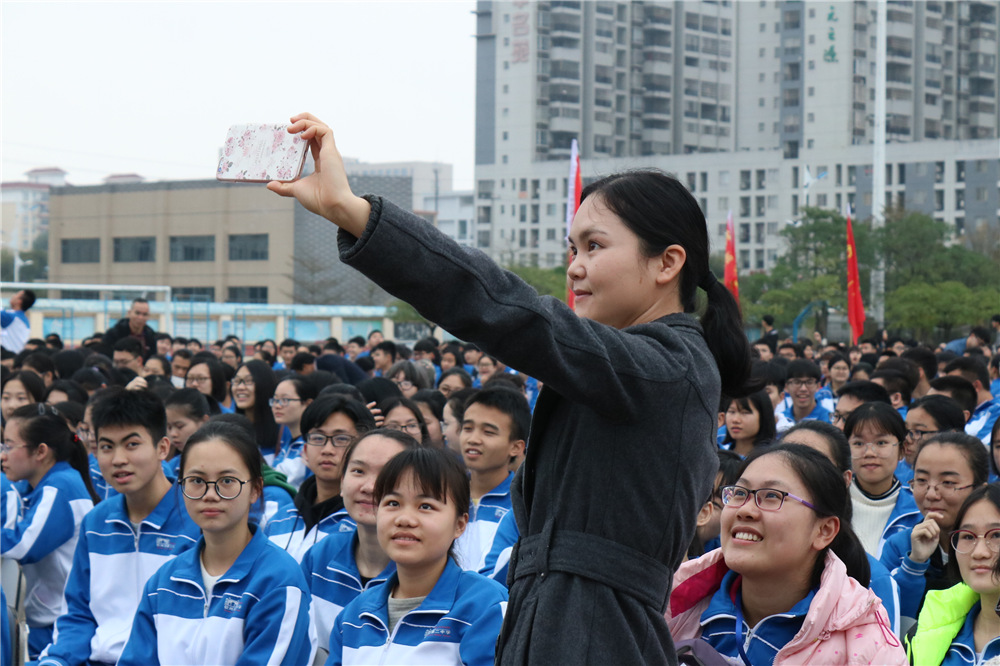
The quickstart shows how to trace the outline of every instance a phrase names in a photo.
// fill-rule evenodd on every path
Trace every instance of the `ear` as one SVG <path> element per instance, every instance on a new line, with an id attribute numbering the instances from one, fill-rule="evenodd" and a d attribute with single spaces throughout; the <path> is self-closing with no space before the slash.
<path id="1" fill-rule="evenodd" d="M 165 436 L 155 445 L 158 458 L 162 461 L 166 460 L 170 452 L 170 442 L 169 438 Z"/>
<path id="2" fill-rule="evenodd" d="M 842 473 L 845 480 L 845 485 L 850 486 L 852 482 L 853 478 L 853 470 L 848 470 Z M 902 451 L 902 447 L 900 447 L 900 458 L 902 459 L 903 455 Z"/>
<path id="3" fill-rule="evenodd" d="M 967 424 L 968 422 L 971 417 L 971 412 L 967 410 L 963 410 L 964 419 Z"/>
<path id="4" fill-rule="evenodd" d="M 517 440 L 511 440 L 509 443 L 509 457 L 514 458 L 518 457 L 524 454 L 526 445 L 524 439 L 519 439 Z"/>
<path id="5" fill-rule="evenodd" d="M 462 514 L 457 517 L 454 535 L 454 539 L 458 539 L 464 532 L 468 524 L 468 519 L 469 517 L 467 512 L 463 512 Z"/>
<path id="6" fill-rule="evenodd" d="M 697 516 L 696 523 L 696 528 L 701 528 L 707 525 L 710 521 L 714 512 L 715 508 L 712 502 L 710 501 L 703 505 Z"/>
<path id="7" fill-rule="evenodd" d="M 33 455 L 38 462 L 42 461 L 51 454 L 51 449 L 46 443 L 42 442 L 36 447 Z"/>
<path id="8" fill-rule="evenodd" d="M 895 392 L 890 395 L 891 402 L 894 407 L 898 404 L 902 403 L 901 393 Z"/>
<path id="9" fill-rule="evenodd" d="M 818 520 L 812 545 L 815 551 L 820 551 L 827 547 L 835 538 L 840 530 L 840 519 L 835 516 L 829 516 Z"/>
<path id="10" fill-rule="evenodd" d="M 686 262 L 686 251 L 681 245 L 669 245 L 656 259 L 657 265 L 656 283 L 660 285 L 668 284 L 677 279 Z"/>

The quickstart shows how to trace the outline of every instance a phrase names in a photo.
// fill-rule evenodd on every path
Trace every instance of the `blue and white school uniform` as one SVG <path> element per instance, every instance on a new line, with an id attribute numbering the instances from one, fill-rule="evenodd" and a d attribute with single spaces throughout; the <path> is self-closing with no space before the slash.
<path id="1" fill-rule="evenodd" d="M 30 323 L 24 311 L 18 310 L 4 309 L 0 314 L 0 346 L 14 354 L 21 352 L 30 336 Z"/>
<path id="2" fill-rule="evenodd" d="M 55 463 L 33 489 L 25 480 L 16 484 L 22 499 L 19 516 L 12 528 L 3 527 L 0 542 L 0 554 L 7 558 L 19 561 L 25 578 L 25 613 L 29 629 L 29 653 L 36 656 L 51 640 L 52 625 L 63 610 L 63 592 L 70 570 L 82 520 L 94 505 L 81 476 L 68 462 L 61 461 Z"/>
<path id="3" fill-rule="evenodd" d="M 827 411 L 831 413 L 835 410 L 837 401 L 828 385 L 818 389 L 815 395 L 815 401 Z"/>
<path id="4" fill-rule="evenodd" d="M 118 662 L 119 666 L 151 666 L 157 664 L 211 664 L 216 666 L 273 664 L 304 665 L 312 661 L 315 647 L 309 638 L 309 595 L 301 570 L 289 556 L 267 540 L 259 529 L 251 525 L 252 539 L 229 569 L 215 583 L 211 593 L 207 597 L 201 562 L 204 540 L 161 567 L 147 582 L 126 645 Z"/>
<path id="5" fill-rule="evenodd" d="M 20 495 L 15 485 L 6 476 L 3 472 L 0 472 L 0 502 L 0 525 L 4 528 L 13 528 L 21 512 L 21 500 Z"/>
<path id="6" fill-rule="evenodd" d="M 301 562 L 305 553 L 330 534 L 352 531 L 357 526 L 343 508 L 323 518 L 307 531 L 304 520 L 294 504 L 282 512 L 280 511 L 268 520 L 264 528 L 268 539 L 291 555 L 297 562 Z"/>
<path id="7" fill-rule="evenodd" d="M 965 427 L 965 432 L 980 439 L 988 448 L 990 445 L 990 439 L 992 428 L 1000 416 L 1000 398 L 994 397 L 993 399 L 985 401 L 976 407 Z"/>
<path id="8" fill-rule="evenodd" d="M 490 549 L 486 557 L 484 566 L 478 572 L 506 586 L 509 563 L 513 547 L 519 539 L 519 532 L 513 511 L 506 513 L 499 523 Z"/>
<path id="9" fill-rule="evenodd" d="M 501 519 L 511 511 L 512 503 L 510 486 L 514 475 L 512 471 L 498 486 L 483 495 L 478 502 L 470 503 L 468 523 L 464 532 L 455 542 L 454 551 L 456 560 L 465 570 L 478 571 L 485 566 L 486 558 L 490 550 Z"/>
<path id="10" fill-rule="evenodd" d="M 92 486 L 100 501 L 116 496 L 120 494 L 104 478 L 101 471 L 95 454 L 92 453 L 88 455 L 88 465 Z"/>
<path id="11" fill-rule="evenodd" d="M 100 503 L 84 518 L 65 592 L 66 611 L 56 621 L 54 642 L 43 653 L 38 666 L 64 666 L 82 661 L 113 664 L 119 658 L 129 635 L 145 584 L 160 567 L 199 542 L 200 529 L 189 516 L 180 499 L 179 491 L 172 487 L 147 517 L 134 529 L 128 515 L 125 497 L 120 495 Z"/>
<path id="12" fill-rule="evenodd" d="M 288 483 L 298 489 L 311 472 L 307 467 L 302 454 L 305 441 L 303 435 L 292 439 L 290 430 L 286 426 L 282 428 L 281 450 L 273 457 L 273 462 L 269 464 L 275 469 L 285 474 Z"/>
<path id="13" fill-rule="evenodd" d="M 493 666 L 496 645 L 507 604 L 507 591 L 502 585 L 477 573 L 464 571 L 449 558 L 441 575 L 431 592 L 418 607 L 402 616 L 393 630 L 389 631 L 388 597 L 398 583 L 397 574 L 393 574 L 387 582 L 367 590 L 346 606 L 335 622 L 330 638 L 330 654 L 326 664 L 330 666 L 380 663 L 418 665 L 464 664 L 468 666 Z"/>
<path id="14" fill-rule="evenodd" d="M 899 589 L 899 611 L 904 623 L 904 632 L 916 617 L 927 588 L 928 579 L 943 579 L 945 575 L 944 560 L 946 556 L 940 546 L 926 562 L 918 563 L 910 559 L 911 537 L 913 527 L 896 533 L 887 539 L 881 551 L 880 562 L 889 570 Z"/>
<path id="15" fill-rule="evenodd" d="M 263 495 L 263 507 L 262 511 L 255 511 L 257 504 L 252 508 L 251 515 L 251 521 L 255 522 L 266 530 L 266 525 L 276 516 L 280 514 L 283 515 L 290 508 L 294 509 L 294 499 L 284 487 L 265 485 Z"/>
<path id="16" fill-rule="evenodd" d="M 978 666 L 996 658 L 1000 656 L 1000 636 L 994 638 L 988 642 L 981 653 L 976 652 L 974 632 L 974 624 L 979 614 L 982 610 L 980 601 L 975 603 L 968 615 L 959 632 L 952 641 L 946 654 L 940 666 Z"/>
<path id="17" fill-rule="evenodd" d="M 824 408 L 818 401 L 813 410 L 807 415 L 798 421 L 795 420 L 794 411 L 794 407 L 791 403 L 783 412 L 783 417 L 794 424 L 808 420 L 818 420 L 827 423 L 832 423 L 831 411 Z"/>
<path id="18" fill-rule="evenodd" d="M 354 554 L 357 543 L 357 528 L 349 532 L 333 534 L 319 542 L 305 553 L 302 560 L 302 568 L 312 595 L 310 611 L 314 633 L 318 640 L 318 645 L 325 653 L 329 645 L 329 638 L 336 619 L 344 608 L 364 591 L 386 581 L 396 570 L 395 562 L 390 561 L 386 568 L 375 577 L 363 584 Z"/>

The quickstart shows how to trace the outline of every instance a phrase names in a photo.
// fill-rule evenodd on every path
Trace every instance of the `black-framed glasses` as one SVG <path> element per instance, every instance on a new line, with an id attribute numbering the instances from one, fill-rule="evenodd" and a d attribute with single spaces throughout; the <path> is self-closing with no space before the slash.
<path id="1" fill-rule="evenodd" d="M 996 553 L 1000 552 L 1000 528 L 988 530 L 984 535 L 979 535 L 972 531 L 962 529 L 951 532 L 951 543 L 956 552 L 964 554 L 970 553 L 975 550 L 981 538 L 986 542 L 987 546 L 992 552 Z"/>
<path id="2" fill-rule="evenodd" d="M 914 493 L 928 493 L 933 487 L 941 496 L 950 496 L 962 490 L 973 488 L 974 484 L 959 486 L 957 482 L 951 481 L 942 481 L 938 483 L 931 483 L 925 479 L 914 479 L 907 482 Z"/>
<path id="3" fill-rule="evenodd" d="M 797 388 L 806 387 L 812 388 L 817 386 L 820 383 L 815 379 L 809 378 L 811 379 L 793 379 L 785 381 L 787 386 L 793 389 Z"/>
<path id="4" fill-rule="evenodd" d="M 199 385 L 211 381 L 211 377 L 207 376 L 196 376 L 188 375 L 185 379 L 186 383 L 191 384 L 195 384 Z"/>
<path id="5" fill-rule="evenodd" d="M 869 448 L 879 457 L 888 457 L 893 451 L 893 447 L 898 446 L 899 442 L 884 439 L 873 442 L 853 441 L 849 442 L 852 458 L 862 458 L 866 453 Z"/>
<path id="6" fill-rule="evenodd" d="M 287 406 L 292 402 L 302 402 L 302 400 L 297 398 L 271 398 L 268 402 L 270 407 L 279 406 L 277 407 L 283 408 Z"/>
<path id="7" fill-rule="evenodd" d="M 930 435 L 939 434 L 940 430 L 929 431 L 917 430 L 906 430 L 906 437 L 916 442 L 920 442 L 926 437 Z"/>
<path id="8" fill-rule="evenodd" d="M 234 378 L 232 381 L 232 387 L 240 387 L 245 386 L 250 388 L 254 387 L 255 383 L 253 379 L 251 378 L 246 379 L 242 378 Z"/>
<path id="9" fill-rule="evenodd" d="M 421 427 L 419 423 L 414 421 L 403 424 L 393 422 L 389 423 L 384 423 L 383 427 L 393 430 L 402 431 L 412 435 L 417 435 L 421 434 Z"/>
<path id="10" fill-rule="evenodd" d="M 231 476 L 223 476 L 214 481 L 208 481 L 198 476 L 190 476 L 181 478 L 178 482 L 185 497 L 194 500 L 202 499 L 207 493 L 209 485 L 215 486 L 216 495 L 225 500 L 233 500 L 240 495 L 243 485 L 250 482 L 241 480 Z"/>
<path id="11" fill-rule="evenodd" d="M 306 434 L 305 439 L 306 444 L 317 447 L 324 447 L 328 441 L 332 442 L 333 446 L 337 448 L 346 448 L 354 441 L 355 437 L 351 435 L 347 434 L 326 435 L 318 432 L 315 432 Z"/>
<path id="12" fill-rule="evenodd" d="M 414 386 L 413 382 L 409 380 L 403 379 L 404 380 L 394 381 L 394 383 L 402 390 L 409 390 Z"/>
<path id="13" fill-rule="evenodd" d="M 721 489 L 722 504 L 726 507 L 737 508 L 741 507 L 753 496 L 756 504 L 762 511 L 780 511 L 786 497 L 790 498 L 806 506 L 815 510 L 815 506 L 806 500 L 786 491 L 771 488 L 751 489 L 735 486 L 726 486 Z"/>

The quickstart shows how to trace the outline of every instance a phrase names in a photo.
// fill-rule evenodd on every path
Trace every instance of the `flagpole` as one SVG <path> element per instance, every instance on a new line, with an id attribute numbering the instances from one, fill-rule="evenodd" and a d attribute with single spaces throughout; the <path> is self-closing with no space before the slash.
<path id="1" fill-rule="evenodd" d="M 582 187 L 582 177 L 580 169 L 579 149 L 577 139 L 573 138 L 571 144 L 571 150 L 569 174 L 567 184 L 566 221 L 566 237 L 569 238 L 571 230 L 572 222 L 579 207 Z M 567 277 L 567 285 L 566 302 L 573 309 L 575 302 L 575 296 L 570 288 L 570 284 Z M 573 259 L 567 244 L 567 269 Z"/>
<path id="2" fill-rule="evenodd" d="M 874 91 L 875 96 L 873 151 L 872 198 L 872 227 L 875 232 L 884 226 L 886 159 L 885 154 L 886 132 L 886 61 L 887 17 L 886 0 L 877 0 L 876 9 L 876 75 Z M 885 262 L 884 257 L 880 252 L 876 258 L 876 266 L 871 275 L 871 301 L 874 318 L 879 329 L 883 329 L 885 325 L 884 309 L 885 289 Z"/>

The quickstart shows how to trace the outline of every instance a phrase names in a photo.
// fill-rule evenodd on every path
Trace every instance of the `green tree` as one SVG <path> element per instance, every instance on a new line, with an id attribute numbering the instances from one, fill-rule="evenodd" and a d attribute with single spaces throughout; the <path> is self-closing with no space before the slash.
<path id="1" fill-rule="evenodd" d="M 558 266 L 554 268 L 543 268 L 514 265 L 506 268 L 516 274 L 535 289 L 541 295 L 548 295 L 565 301 L 567 288 L 566 279 L 566 266 Z"/>

